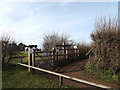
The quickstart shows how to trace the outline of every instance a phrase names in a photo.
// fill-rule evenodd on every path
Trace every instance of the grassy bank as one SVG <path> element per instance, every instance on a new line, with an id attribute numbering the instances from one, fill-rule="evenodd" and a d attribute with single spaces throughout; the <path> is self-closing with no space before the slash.
<path id="1" fill-rule="evenodd" d="M 36 74 L 36 73 L 32 75 L 29 73 L 28 73 L 26 68 L 20 67 L 17 69 L 16 70 L 15 66 L 8 66 L 10 67 L 3 68 L 2 77 L 2 87 L 5 88 L 58 88 L 58 82 L 51 80 L 46 77 L 43 76 L 39 74 Z M 65 86 L 61 87 L 64 88 L 68 88 Z"/>
<path id="2" fill-rule="evenodd" d="M 94 64 L 92 64 L 88 62 L 85 66 L 85 68 L 88 72 L 92 72 L 90 73 L 92 74 L 96 77 L 105 81 L 113 82 L 117 82 L 120 83 L 119 78 L 120 80 L 120 72 L 118 72 L 115 74 L 114 75 L 114 71 L 110 69 L 106 70 L 102 69 L 98 69 L 96 68 L 95 70 Z"/>

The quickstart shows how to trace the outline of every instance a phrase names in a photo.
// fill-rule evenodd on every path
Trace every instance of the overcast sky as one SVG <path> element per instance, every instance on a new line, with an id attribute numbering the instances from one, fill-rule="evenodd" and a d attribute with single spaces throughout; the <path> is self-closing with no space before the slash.
<path id="1" fill-rule="evenodd" d="M 28 45 L 29 44 L 36 44 L 40 46 L 40 48 L 42 44 L 42 40 L 45 34 L 48 34 L 54 32 L 65 33 L 71 37 L 71 39 L 75 40 L 77 42 L 82 41 L 91 42 L 90 35 L 90 34 L 94 29 L 94 25 L 95 19 L 102 15 L 108 15 L 113 16 L 113 17 L 118 15 L 118 3 L 116 2 L 83 2 L 85 3 L 81 2 L 10 2 L 8 3 L 0 3 L 0 34 L 4 32 L 10 33 L 17 41 L 22 42 Z"/>

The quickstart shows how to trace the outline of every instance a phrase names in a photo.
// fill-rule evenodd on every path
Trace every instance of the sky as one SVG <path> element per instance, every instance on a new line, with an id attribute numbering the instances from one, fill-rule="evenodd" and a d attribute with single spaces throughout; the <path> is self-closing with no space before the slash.
<path id="1" fill-rule="evenodd" d="M 100 16 L 110 15 L 110 16 L 114 17 L 118 15 L 118 3 L 116 2 L 3 2 L 1 3 L 0 4 L 0 34 L 5 33 L 11 34 L 16 41 L 17 39 L 17 42 L 22 42 L 26 44 L 26 45 L 33 44 L 35 45 L 36 44 L 40 47 L 42 47 L 42 44 L 44 35 L 55 32 L 61 33 L 65 33 L 66 35 L 70 36 L 71 39 L 77 42 L 81 42 L 81 41 L 89 43 L 91 42 L 90 34 L 94 29 L 94 25 L 96 18 L 98 18 Z"/>

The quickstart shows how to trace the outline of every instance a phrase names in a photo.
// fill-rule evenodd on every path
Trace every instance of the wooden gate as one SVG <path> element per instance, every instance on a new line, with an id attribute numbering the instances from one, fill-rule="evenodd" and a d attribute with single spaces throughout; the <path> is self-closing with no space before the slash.
<path id="1" fill-rule="evenodd" d="M 34 55 L 35 59 L 35 65 L 36 67 L 45 68 L 47 69 L 49 67 L 55 66 L 54 65 L 55 54 L 54 56 L 55 53 L 54 50 L 34 50 L 34 52 L 32 52 L 36 55 Z"/>
<path id="2" fill-rule="evenodd" d="M 71 46 L 69 45 L 65 45 L 65 43 L 61 44 L 63 45 L 56 45 L 56 47 L 55 47 L 51 50 L 39 50 L 35 48 L 35 45 L 31 45 L 27 46 L 28 48 L 28 65 L 33 66 L 40 67 L 38 68 L 43 68 L 47 69 L 51 67 L 54 67 L 56 63 L 60 60 L 59 57 L 66 60 L 68 58 L 67 55 L 67 48 L 65 48 Z M 61 49 L 57 47 L 63 47 Z M 27 70 L 30 71 L 30 68 Z"/>

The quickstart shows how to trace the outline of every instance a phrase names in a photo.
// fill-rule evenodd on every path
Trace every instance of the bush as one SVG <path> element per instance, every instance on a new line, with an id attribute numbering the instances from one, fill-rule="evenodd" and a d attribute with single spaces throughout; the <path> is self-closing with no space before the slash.
<path id="1" fill-rule="evenodd" d="M 117 76 L 120 70 L 120 60 L 119 62 L 120 58 L 119 56 L 120 52 L 120 30 L 119 32 L 117 25 L 118 27 L 117 20 L 113 19 L 112 20 L 109 16 L 109 18 L 100 18 L 95 24 L 95 31 L 91 33 L 91 38 L 93 42 L 93 56 L 92 60 L 88 61 L 90 62 L 86 64 L 86 69 L 94 69 L 89 65 L 94 65 L 94 67 L 98 70 L 106 70 L 102 72 L 106 74 L 107 75 L 111 75 L 111 77 L 115 80 L 119 77 Z"/>

